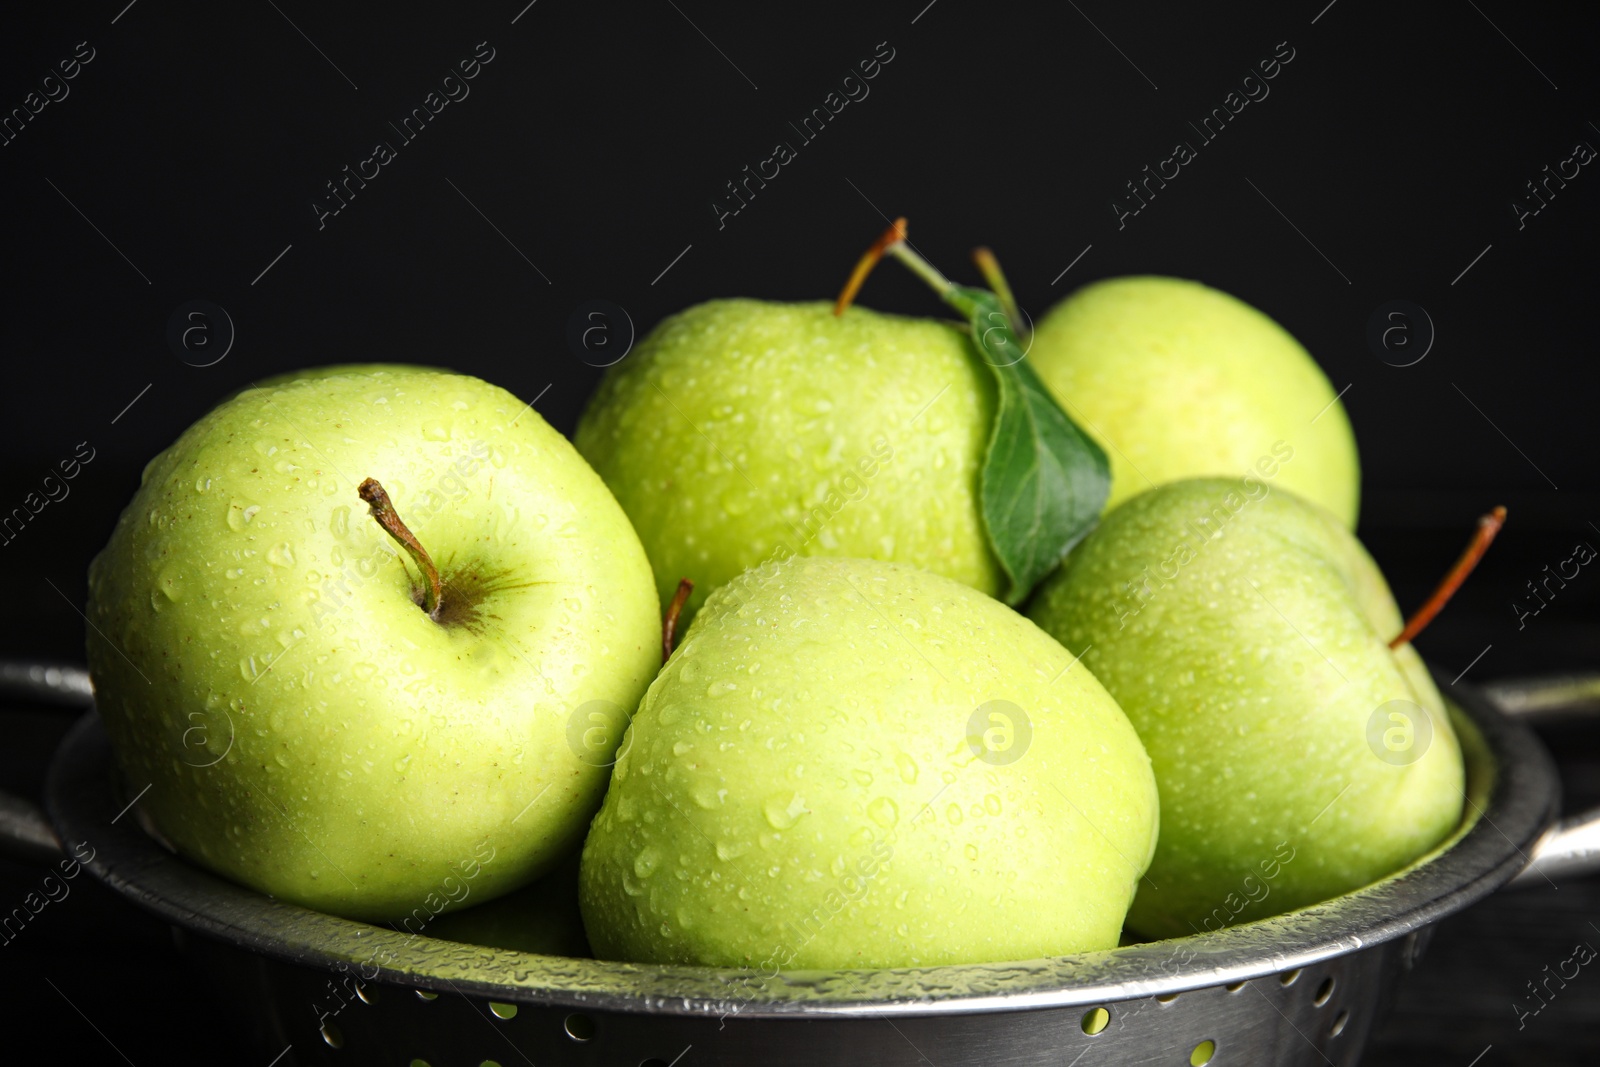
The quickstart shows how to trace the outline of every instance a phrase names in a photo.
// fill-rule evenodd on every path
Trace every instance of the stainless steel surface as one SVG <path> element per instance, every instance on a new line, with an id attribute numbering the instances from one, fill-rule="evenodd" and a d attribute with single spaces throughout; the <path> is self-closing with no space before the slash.
<path id="1" fill-rule="evenodd" d="M 0 857 L 26 863 L 45 864 L 55 861 L 63 855 L 60 842 L 43 809 L 33 802 L 0 791 Z"/>
<path id="2" fill-rule="evenodd" d="M 1500 710 L 1514 718 L 1532 722 L 1568 720 L 1600 714 L 1600 674 L 1569 675 L 1505 680 L 1485 685 L 1481 691 Z M 1562 877 L 1600 869 L 1600 811 L 1589 811 L 1563 818 L 1533 846 L 1528 865 L 1508 884 L 1517 888 L 1549 885 Z"/>
<path id="3" fill-rule="evenodd" d="M 71 665 L 10 661 L 0 661 L 0 694 L 68 708 L 82 708 L 91 706 L 93 702 L 92 684 L 87 669 Z"/>
<path id="4" fill-rule="evenodd" d="M 87 670 L 75 666 L 9 661 L 0 661 L 0 696 L 66 709 L 92 707 L 92 688 Z M 0 790 L 0 857 L 28 863 L 50 863 L 62 856 L 60 843 L 42 808 L 32 801 Z"/>
<path id="5" fill-rule="evenodd" d="M 1600 867 L 1600 812 L 1590 811 L 1568 818 L 1563 818 L 1542 837 L 1530 851 L 1530 862 L 1508 885 L 1518 888 L 1553 884 L 1562 877 L 1590 873 Z"/>
<path id="6" fill-rule="evenodd" d="M 1593 673 L 1506 680 L 1485 684 L 1480 691 L 1506 714 L 1531 721 L 1591 717 L 1600 712 L 1600 674 Z"/>
<path id="7" fill-rule="evenodd" d="M 744 1064 L 1069 1064 L 1095 1047 L 1094 1063 L 1183 1064 L 1214 1041 L 1213 1063 L 1354 1064 L 1398 977 L 1422 949 L 1434 920 L 1468 905 L 1513 878 L 1555 821 L 1558 791 L 1549 757 L 1526 730 L 1470 691 L 1457 697 L 1469 771 L 1468 818 L 1438 853 L 1380 883 L 1296 913 L 1209 934 L 1070 957 L 1005 964 L 884 971 L 759 974 L 751 971 L 633 965 L 540 956 L 416 937 L 279 903 L 199 871 L 163 849 L 119 813 L 129 801 L 113 785 L 109 748 L 95 716 L 86 717 L 65 741 L 52 769 L 47 805 L 64 839 L 96 850 L 88 868 L 120 892 L 186 932 L 193 956 L 271 1052 L 289 1048 L 284 1062 L 500 1063 L 665 1065 Z"/>

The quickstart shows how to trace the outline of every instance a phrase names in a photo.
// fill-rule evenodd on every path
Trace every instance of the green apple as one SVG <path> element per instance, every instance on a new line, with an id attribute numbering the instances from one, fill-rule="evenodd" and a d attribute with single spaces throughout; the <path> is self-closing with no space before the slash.
<path id="1" fill-rule="evenodd" d="M 469 904 L 461 910 L 442 914 L 424 929 L 427 936 L 443 940 L 555 956 L 590 958 L 578 904 L 578 853 L 574 853 L 557 868 L 530 885 L 480 905 Z"/>
<path id="2" fill-rule="evenodd" d="M 606 376 L 578 427 L 574 443 L 615 493 L 646 547 L 664 605 L 683 576 L 697 583 L 684 617 L 687 622 L 710 592 L 749 567 L 791 555 L 873 558 L 914 564 L 994 595 L 1002 574 L 987 540 L 978 497 L 978 479 L 995 409 L 993 374 L 974 357 L 968 337 L 950 323 L 886 315 L 854 306 L 837 318 L 830 303 L 785 304 L 739 299 L 702 303 L 667 319 Z"/>
<path id="3" fill-rule="evenodd" d="M 368 366 L 310 373 L 237 394 L 197 422 L 146 467 L 139 489 L 89 571 L 88 654 L 99 706 L 129 787 L 158 831 L 188 859 L 285 900 L 356 918 L 389 919 L 460 905 L 459 885 L 480 901 L 529 882 L 577 845 L 605 787 L 608 770 L 567 742 L 569 719 L 585 707 L 633 708 L 660 664 L 660 620 L 647 559 L 623 512 L 582 458 L 523 401 L 476 378 L 427 370 Z M 379 480 L 443 580 L 435 611 L 419 608 L 417 562 L 400 552 L 357 493 L 368 477 Z"/>
<path id="4" fill-rule="evenodd" d="M 868 560 L 797 557 L 747 572 L 712 595 L 642 702 L 625 738 L 610 786 L 584 846 L 579 896 L 590 941 L 600 959 L 789 968 L 892 967 L 1034 958 L 1116 945 L 1126 909 L 1155 844 L 1158 806 L 1150 765 L 1129 722 L 1098 682 L 1057 643 L 1012 609 L 955 581 L 904 565 Z"/>
<path id="5" fill-rule="evenodd" d="M 1233 296 L 1190 280 L 1138 275 L 1111 279 L 1085 286 L 1051 310 L 1038 324 L 1028 355 L 1035 368 L 1066 409 L 1107 450 L 1114 476 L 1106 510 L 1151 487 L 1182 478 L 1244 475 L 1279 444 L 1293 452 L 1277 479 L 1278 484 L 1328 509 L 1348 528 L 1354 528 L 1359 502 L 1359 468 L 1353 432 L 1333 389 L 1305 348 L 1271 318 Z"/>
<path id="6" fill-rule="evenodd" d="M 1125 710 L 1148 749 L 1161 790 L 1162 833 L 1151 870 L 1129 914 L 1129 925 L 1145 935 L 1171 936 L 1288 911 L 1369 884 L 1425 853 L 1456 826 L 1462 810 L 1463 765 L 1441 696 L 1411 645 L 1389 648 L 1403 621 L 1378 567 L 1340 521 L 1322 509 L 1253 479 L 1186 479 L 1145 492 L 1114 510 L 1037 592 L 1029 617 L 1081 657 Z"/>

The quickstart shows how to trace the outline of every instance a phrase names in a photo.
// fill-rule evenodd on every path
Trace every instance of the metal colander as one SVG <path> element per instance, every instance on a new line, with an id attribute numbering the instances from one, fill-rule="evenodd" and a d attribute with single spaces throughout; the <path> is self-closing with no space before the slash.
<path id="1" fill-rule="evenodd" d="M 1512 683 L 1485 694 L 1449 685 L 1468 769 L 1466 816 L 1454 836 L 1426 859 L 1372 886 L 1287 915 L 1178 939 L 1046 960 L 895 970 L 764 973 L 724 969 L 638 965 L 537 955 L 408 935 L 278 902 L 190 866 L 121 815 L 133 799 L 119 791 L 107 740 L 95 713 L 85 714 L 56 753 L 47 787 L 47 815 L 14 797 L 0 802 L 0 835 L 14 855 L 59 856 L 60 841 L 93 843 L 89 870 L 121 894 L 171 923 L 206 980 L 278 1063 L 671 1067 L 833 1064 L 1066 1067 L 1076 1064 L 1356 1064 L 1398 981 L 1420 956 L 1435 923 L 1512 881 L 1559 879 L 1600 865 L 1600 814 L 1558 822 L 1557 774 L 1539 741 L 1498 707 L 1568 711 L 1594 698 L 1593 680 Z M 88 678 L 75 668 L 0 666 L 0 684 L 59 702 L 87 701 Z"/>

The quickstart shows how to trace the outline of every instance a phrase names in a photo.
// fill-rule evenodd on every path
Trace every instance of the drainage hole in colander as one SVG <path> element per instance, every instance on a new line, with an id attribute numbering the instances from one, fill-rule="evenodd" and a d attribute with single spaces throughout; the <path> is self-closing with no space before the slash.
<path id="1" fill-rule="evenodd" d="M 1202 1067 L 1210 1062 L 1215 1053 L 1216 1045 L 1213 1040 L 1206 1040 L 1197 1045 L 1190 1054 L 1189 1061 L 1191 1067 Z"/>
<path id="2" fill-rule="evenodd" d="M 1244 981 L 1233 983 L 1229 983 L 1224 987 L 1228 992 L 1233 993 L 1240 991 L 1247 983 Z"/>
<path id="3" fill-rule="evenodd" d="M 323 1024 L 320 1029 L 321 1036 L 328 1046 L 335 1049 L 342 1049 L 344 1042 L 341 1031 L 335 1024 L 329 1022 Z"/>
<path id="4" fill-rule="evenodd" d="M 489 1002 L 489 1008 L 492 1014 L 498 1018 L 504 1020 L 508 1020 L 514 1018 L 518 1011 L 518 1006 L 514 1004 L 499 1002 Z"/>
<path id="5" fill-rule="evenodd" d="M 1279 979 L 1282 985 L 1286 987 L 1292 985 L 1301 975 L 1302 971 L 1299 967 L 1281 975 Z"/>
<path id="6" fill-rule="evenodd" d="M 595 1036 L 596 1028 L 594 1021 L 589 1017 L 580 1013 L 574 1013 L 567 1016 L 564 1022 L 564 1028 L 568 1036 L 574 1041 L 583 1042 L 589 1041 Z"/>
<path id="7" fill-rule="evenodd" d="M 1349 1012 L 1346 1010 L 1339 1013 L 1329 1030 L 1329 1037 L 1337 1037 L 1343 1032 L 1349 1021 Z"/>
<path id="8" fill-rule="evenodd" d="M 1101 1006 L 1090 1010 L 1084 1014 L 1080 1022 L 1081 1028 L 1085 1034 L 1092 1036 L 1100 1034 L 1108 1026 L 1110 1019 L 1110 1012 Z"/>
<path id="9" fill-rule="evenodd" d="M 1315 992 L 1312 1002 L 1315 1006 L 1320 1007 L 1327 1003 L 1335 987 L 1335 980 L 1331 976 L 1324 979 Z"/>

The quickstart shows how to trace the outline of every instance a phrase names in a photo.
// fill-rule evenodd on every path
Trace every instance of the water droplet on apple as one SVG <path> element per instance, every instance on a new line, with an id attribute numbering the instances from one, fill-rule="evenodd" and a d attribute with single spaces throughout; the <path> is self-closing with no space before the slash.
<path id="1" fill-rule="evenodd" d="M 953 825 L 959 825 L 963 820 L 963 813 L 958 803 L 951 803 L 947 809 L 947 819 Z"/>
<path id="2" fill-rule="evenodd" d="M 999 797 L 993 794 L 985 795 L 983 802 L 984 807 L 989 814 L 997 816 L 1001 813 L 1002 805 Z"/>
<path id="3" fill-rule="evenodd" d="M 706 690 L 707 697 L 718 697 L 734 691 L 738 689 L 737 683 L 725 680 L 722 680 L 711 683 Z"/>
<path id="4" fill-rule="evenodd" d="M 901 780 L 908 784 L 914 784 L 918 778 L 919 769 L 913 758 L 904 752 L 896 754 L 895 759 Z"/>
<path id="5" fill-rule="evenodd" d="M 333 509 L 330 518 L 329 530 L 334 536 L 342 539 L 348 535 L 348 528 L 350 509 L 343 504 Z"/>
<path id="6" fill-rule="evenodd" d="M 446 441 L 450 440 L 451 430 L 450 425 L 442 420 L 432 420 L 423 424 L 422 429 L 422 436 L 428 441 Z"/>
<path id="7" fill-rule="evenodd" d="M 732 861 L 746 854 L 751 847 L 748 841 L 732 841 L 719 838 L 715 846 L 716 855 L 720 861 Z"/>
<path id="8" fill-rule="evenodd" d="M 894 827 L 898 820 L 898 806 L 890 797 L 880 796 L 867 805 L 867 815 L 877 824 L 887 829 Z"/>
<path id="9" fill-rule="evenodd" d="M 969 861 L 976 861 L 979 855 L 979 851 L 977 845 L 968 843 L 965 847 L 964 851 L 966 856 Z"/>
<path id="10" fill-rule="evenodd" d="M 871 773 L 864 770 L 858 769 L 853 772 L 853 776 L 858 784 L 864 787 L 870 786 L 873 781 L 873 777 Z"/>
<path id="11" fill-rule="evenodd" d="M 641 879 L 648 878 L 658 867 L 661 859 L 660 854 L 655 848 L 647 846 L 635 857 L 633 865 L 634 874 Z"/>
<path id="12" fill-rule="evenodd" d="M 292 546 L 287 542 L 280 542 L 269 549 L 266 554 L 267 561 L 275 566 L 288 567 L 295 563 Z"/>
<path id="13" fill-rule="evenodd" d="M 196 479 L 194 486 L 196 493 L 202 493 L 208 491 L 211 486 L 211 479 L 207 477 L 201 477 Z"/>
<path id="14" fill-rule="evenodd" d="M 260 506 L 246 500 L 234 499 L 229 504 L 226 520 L 229 527 L 235 531 L 243 531 L 261 510 Z"/>
<path id="15" fill-rule="evenodd" d="M 790 829 L 802 815 L 807 814 L 805 800 L 797 793 L 790 791 L 780 791 L 767 797 L 763 804 L 763 813 L 768 823 L 776 829 L 781 830 Z"/>

